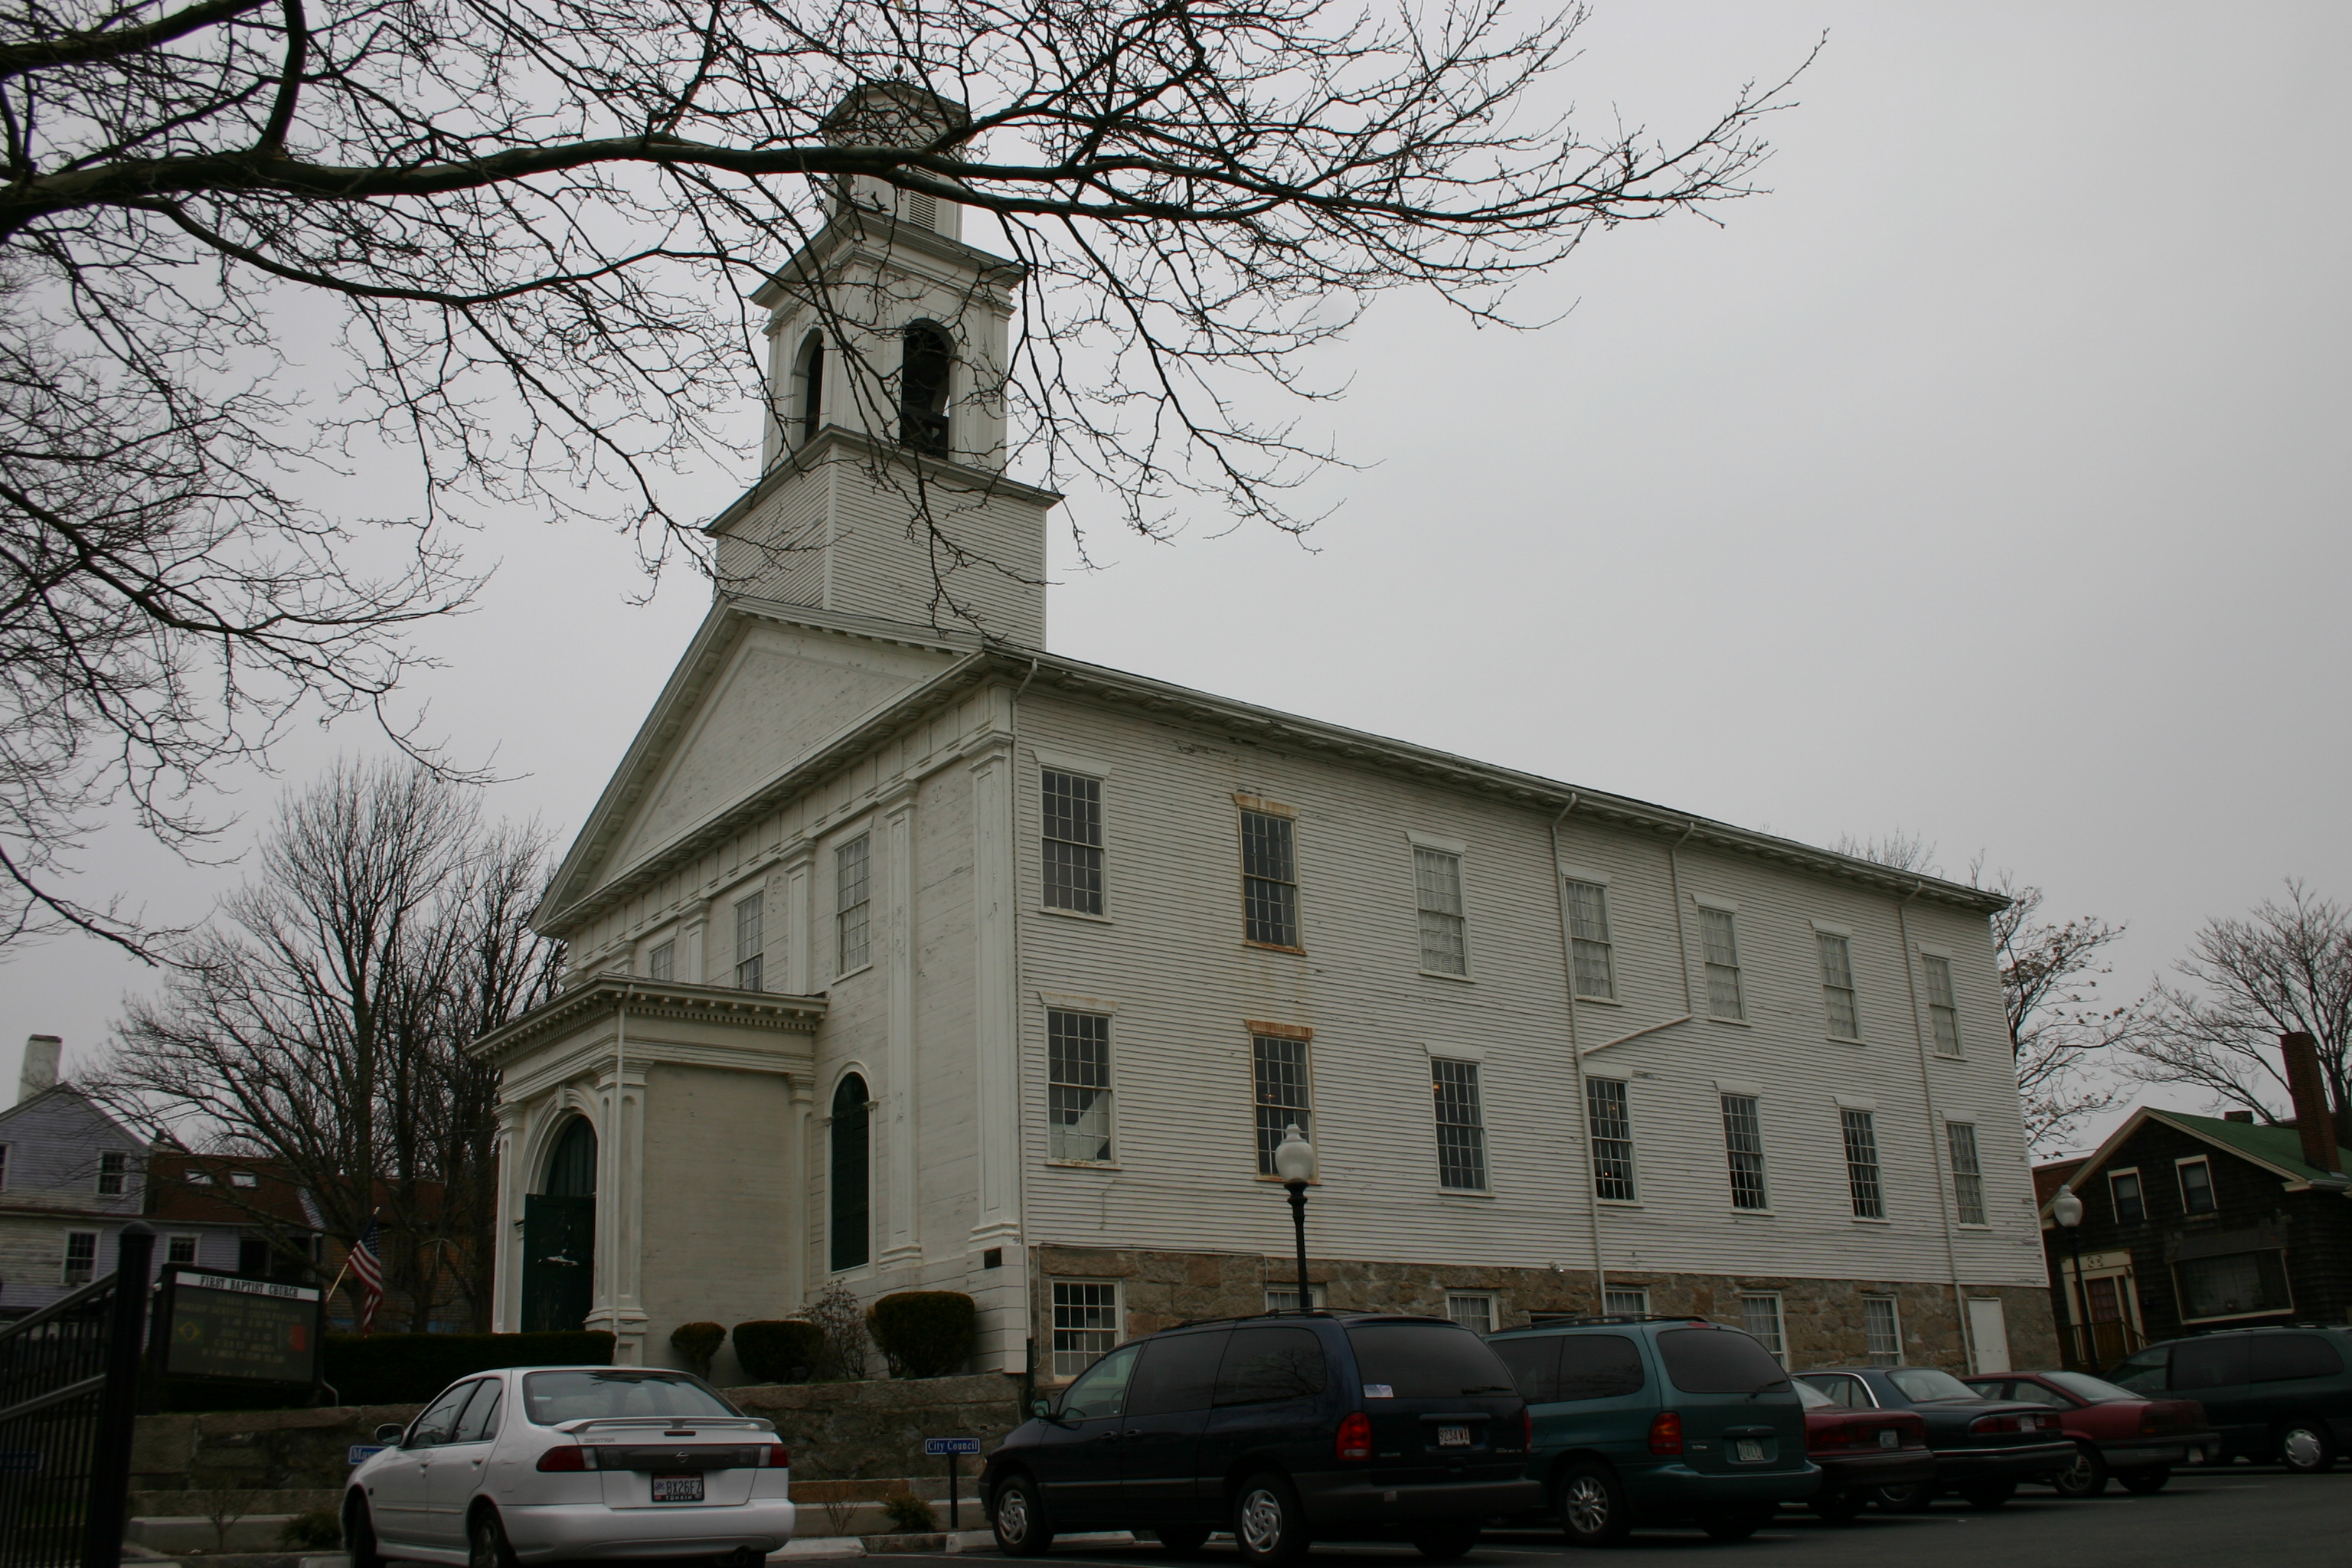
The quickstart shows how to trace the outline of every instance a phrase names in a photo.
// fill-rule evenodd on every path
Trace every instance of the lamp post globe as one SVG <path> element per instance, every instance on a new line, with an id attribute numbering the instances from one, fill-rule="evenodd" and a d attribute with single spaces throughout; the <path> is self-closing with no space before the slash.
<path id="1" fill-rule="evenodd" d="M 2081 1199 L 2069 1188 L 2063 1188 L 2052 1203 L 2052 1215 L 2058 1225 L 2071 1231 L 2081 1224 L 2084 1212 L 2084 1206 Z"/>
<path id="2" fill-rule="evenodd" d="M 1293 1216 L 1297 1268 L 1297 1310 L 1302 1312 L 1313 1310 L 1307 1271 L 1304 1225 L 1307 1189 L 1316 1177 L 1318 1162 L 1315 1150 L 1297 1123 L 1288 1124 L 1274 1155 L 1276 1173 L 1286 1189 Z"/>
<path id="3" fill-rule="evenodd" d="M 2073 1321 L 2073 1361 L 2078 1365 L 2096 1371 L 2095 1358 L 2089 1353 L 2086 1286 L 2082 1277 L 2079 1230 L 2085 1211 L 2084 1203 L 2070 1186 L 2062 1187 L 2050 1205 L 2052 1216 L 2066 1237 L 2072 1266 L 2072 1289 L 2064 1295 Z"/>

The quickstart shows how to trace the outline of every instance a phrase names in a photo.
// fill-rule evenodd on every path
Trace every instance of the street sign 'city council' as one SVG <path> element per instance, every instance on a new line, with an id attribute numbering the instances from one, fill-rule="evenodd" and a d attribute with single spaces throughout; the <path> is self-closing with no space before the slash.
<path id="1" fill-rule="evenodd" d="M 308 1384 L 318 1381 L 323 1297 L 318 1289 L 183 1270 L 167 1277 L 159 1324 L 165 1353 L 163 1369 L 166 1375 Z"/>

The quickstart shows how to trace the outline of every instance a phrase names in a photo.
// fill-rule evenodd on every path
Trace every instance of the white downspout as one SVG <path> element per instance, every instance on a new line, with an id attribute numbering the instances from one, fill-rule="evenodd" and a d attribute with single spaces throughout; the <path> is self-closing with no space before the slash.
<path id="1" fill-rule="evenodd" d="M 1584 1173 L 1594 1281 L 1593 1312 L 1599 1316 L 1605 1305 L 1605 1265 L 1601 1212 L 1597 1194 L 1597 1174 L 1591 1154 L 1591 1131 L 1582 1057 L 1578 1039 L 1572 930 L 1565 893 L 1565 870 L 1559 837 L 1559 829 L 1580 798 L 1577 792 L 1571 792 L 1566 805 L 1549 829 L 1562 949 L 1568 1040 L 1573 1067 L 1578 1115 L 1583 1129 Z"/>
<path id="2" fill-rule="evenodd" d="M 1965 1364 L 1971 1374 L 1979 1370 L 1954 1236 L 1943 1121 L 1937 1110 L 1926 1030 L 1922 1019 L 1913 948 L 1907 927 L 1907 905 L 1924 890 L 1924 880 L 1915 880 L 1914 889 L 1898 903 L 1898 929 L 1914 1024 L 1927 1122 L 1929 1156 L 1936 1172 L 1939 1215 Z"/>

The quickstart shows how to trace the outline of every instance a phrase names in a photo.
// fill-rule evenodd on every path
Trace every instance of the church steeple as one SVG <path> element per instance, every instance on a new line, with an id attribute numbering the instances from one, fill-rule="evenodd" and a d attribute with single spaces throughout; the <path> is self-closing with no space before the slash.
<path id="1" fill-rule="evenodd" d="M 994 640 L 1042 647 L 1045 632 L 1045 514 L 1060 498 L 1006 478 L 1003 389 L 1017 264 L 962 242 L 960 206 L 855 175 L 834 186 L 825 226 L 753 296 L 769 312 L 770 364 L 762 479 L 716 521 L 718 591 L 983 635 Z M 961 108 L 906 84 L 884 83 L 855 90 L 824 123 L 828 139 L 842 144 L 909 144 L 950 139 L 965 120 Z"/>

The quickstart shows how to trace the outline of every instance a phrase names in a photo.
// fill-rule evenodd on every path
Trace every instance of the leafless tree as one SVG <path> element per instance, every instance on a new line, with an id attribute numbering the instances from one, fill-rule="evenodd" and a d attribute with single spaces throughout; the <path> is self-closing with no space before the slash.
<path id="1" fill-rule="evenodd" d="M 261 849 L 258 877 L 225 900 L 219 918 L 175 943 L 162 994 L 131 1002 L 95 1092 L 165 1124 L 192 1146 L 263 1157 L 309 1193 L 327 1235 L 348 1245 L 380 1214 L 387 1278 L 415 1328 L 452 1292 L 478 1323 L 487 1323 L 492 1250 L 495 1080 L 463 1048 L 479 1034 L 551 993 L 557 951 L 523 922 L 544 881 L 547 841 L 537 830 L 485 826 L 475 790 L 415 763 L 347 764 L 283 805 Z"/>
<path id="2" fill-rule="evenodd" d="M 1580 8 L 1517 31 L 1495 0 L 1390 10 L 1317 0 L 29 0 L 0 25 L 0 627 L 10 672 L 0 773 L 0 870 L 15 887 L 0 931 L 71 925 L 142 948 L 136 911 L 77 904 L 58 890 L 66 856 L 125 793 L 149 829 L 184 848 L 208 827 L 192 805 L 212 769 L 260 751 L 295 707 L 378 708 L 416 658 L 405 633 L 468 597 L 449 528 L 493 512 L 593 517 L 631 531 L 649 569 L 705 543 L 664 489 L 671 473 L 738 458 L 730 426 L 761 384 L 761 316 L 746 300 L 861 187 L 961 203 L 1020 263 L 1020 336 L 1000 387 L 1016 464 L 1049 486 L 1091 478 L 1148 534 L 1190 503 L 1296 530 L 1286 496 L 1326 456 L 1315 439 L 1243 412 L 1252 383 L 1319 397 L 1306 358 L 1393 288 L 1430 289 L 1482 322 L 1508 322 L 1510 287 L 1562 261 L 1592 232 L 1748 195 L 1787 85 L 1740 90 L 1719 117 L 1670 141 L 1612 119 L 1598 132 L 1529 111 L 1530 89 L 1570 61 Z M 305 489 L 386 447 L 415 465 L 412 521 L 360 531 L 302 504 Z M 857 301 L 828 296 L 823 276 L 803 279 L 843 352 L 856 351 Z M 333 402 L 304 404 L 297 365 L 341 374 Z M 839 106 L 887 100 L 919 107 L 886 123 Z"/>
<path id="3" fill-rule="evenodd" d="M 2189 954 L 2174 966 L 2178 979 L 2153 987 L 2147 1029 L 2126 1047 L 2126 1073 L 2142 1082 L 2191 1086 L 2223 1104 L 2250 1110 L 2273 1124 L 2293 1114 L 2278 1041 L 2283 1032 L 2305 1031 L 2315 1039 L 2335 1115 L 2347 1113 L 2347 1054 L 2352 1054 L 2352 910 L 2290 878 L 2284 900 L 2265 900 L 2246 917 L 2210 919 L 2191 940 Z"/>

